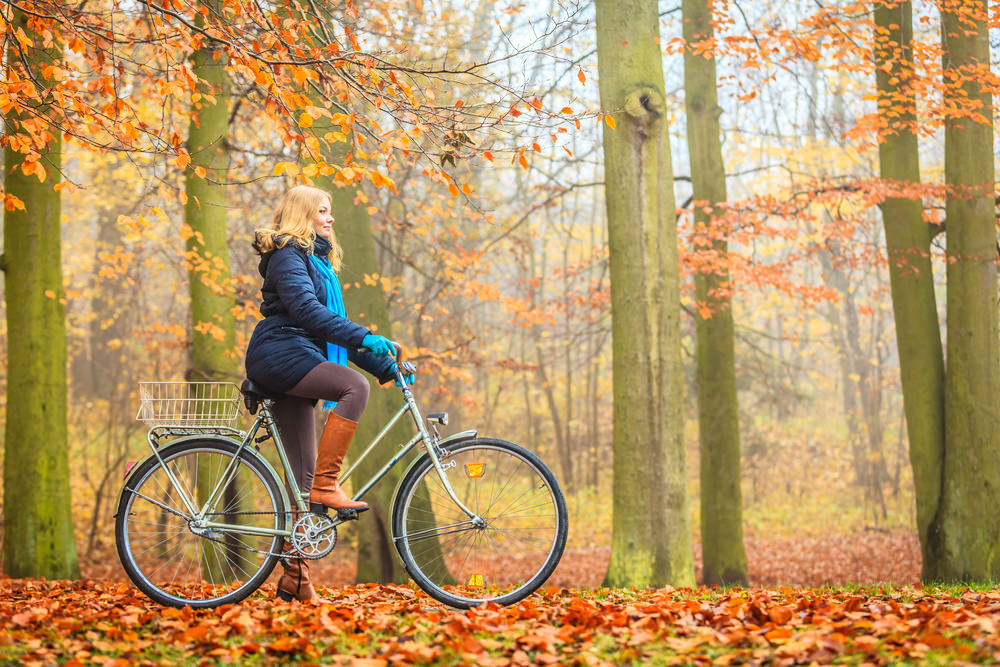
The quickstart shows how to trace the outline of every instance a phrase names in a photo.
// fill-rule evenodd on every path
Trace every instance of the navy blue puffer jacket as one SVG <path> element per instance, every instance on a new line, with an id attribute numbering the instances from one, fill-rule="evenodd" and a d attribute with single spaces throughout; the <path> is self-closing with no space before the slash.
<path id="1" fill-rule="evenodd" d="M 246 363 L 247 377 L 273 392 L 282 393 L 296 385 L 313 367 L 326 360 L 325 343 L 330 342 L 347 349 L 350 361 L 376 377 L 380 383 L 392 378 L 392 358 L 379 359 L 366 354 L 359 355 L 355 351 L 370 331 L 346 318 L 336 315 L 326 307 L 326 285 L 319 272 L 309 259 L 307 251 L 293 241 L 283 247 L 263 254 L 259 264 L 259 271 L 263 278 L 260 312 L 265 317 L 256 325 L 247 348 Z M 323 258 L 330 250 L 329 240 L 317 236 L 314 251 Z"/>

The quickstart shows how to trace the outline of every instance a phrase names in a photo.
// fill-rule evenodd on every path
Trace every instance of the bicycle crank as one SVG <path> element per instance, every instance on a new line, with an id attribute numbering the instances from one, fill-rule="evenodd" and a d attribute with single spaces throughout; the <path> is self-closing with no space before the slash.
<path id="1" fill-rule="evenodd" d="M 337 538 L 336 525 L 332 519 L 326 515 L 311 513 L 306 513 L 293 524 L 291 539 L 293 546 L 299 556 L 305 559 L 320 559 L 329 554 L 335 546 Z"/>

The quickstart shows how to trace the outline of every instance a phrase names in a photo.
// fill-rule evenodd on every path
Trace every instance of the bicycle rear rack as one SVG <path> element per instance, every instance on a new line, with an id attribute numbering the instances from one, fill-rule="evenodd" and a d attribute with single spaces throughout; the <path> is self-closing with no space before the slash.
<path id="1" fill-rule="evenodd" d="M 152 446 L 158 447 L 161 439 L 184 436 L 199 435 L 214 435 L 231 436 L 241 441 L 246 438 L 246 432 L 231 427 L 219 426 L 182 427 L 172 426 L 153 426 L 149 431 L 147 435 L 149 441 Z"/>

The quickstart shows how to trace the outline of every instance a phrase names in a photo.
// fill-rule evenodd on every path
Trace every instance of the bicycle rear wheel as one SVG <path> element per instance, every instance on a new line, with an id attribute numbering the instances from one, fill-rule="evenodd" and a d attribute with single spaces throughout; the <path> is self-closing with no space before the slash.
<path id="1" fill-rule="evenodd" d="M 539 588 L 555 569 L 564 550 L 568 530 L 565 498 L 553 474 L 535 454 L 516 444 L 497 439 L 478 438 L 445 446 L 442 458 L 447 477 L 459 500 L 480 519 L 471 518 L 452 500 L 427 453 L 404 476 L 392 507 L 393 542 L 410 576 L 430 597 L 457 608 L 469 608 L 489 600 L 505 605 L 519 601 Z"/>
<path id="2" fill-rule="evenodd" d="M 237 455 L 238 445 L 225 439 L 207 438 L 174 443 L 159 450 L 163 465 L 154 455 L 142 462 L 125 484 L 116 514 L 116 540 L 118 553 L 126 573 L 137 587 L 155 601 L 166 606 L 203 608 L 239 602 L 261 586 L 277 563 L 282 538 L 265 532 L 285 529 L 285 509 L 279 483 L 265 464 L 245 451 Z M 183 498 L 190 500 L 198 512 L 222 479 L 230 479 L 214 508 L 204 518 L 218 526 L 200 526 Z M 174 484 L 163 464 L 168 467 L 178 485 Z"/>

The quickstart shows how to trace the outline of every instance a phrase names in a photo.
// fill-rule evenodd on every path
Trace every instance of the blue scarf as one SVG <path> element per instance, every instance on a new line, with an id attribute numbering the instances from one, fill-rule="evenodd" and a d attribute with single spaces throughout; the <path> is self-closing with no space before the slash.
<path id="1" fill-rule="evenodd" d="M 323 278 L 326 289 L 326 307 L 335 314 L 346 317 L 346 311 L 343 299 L 341 286 L 327 259 L 319 257 L 315 254 L 311 254 L 310 259 Z M 348 353 L 346 349 L 338 345 L 327 342 L 327 360 L 343 365 L 347 365 Z M 335 403 L 331 401 L 325 401 L 323 407 L 324 411 L 332 409 Z"/>

